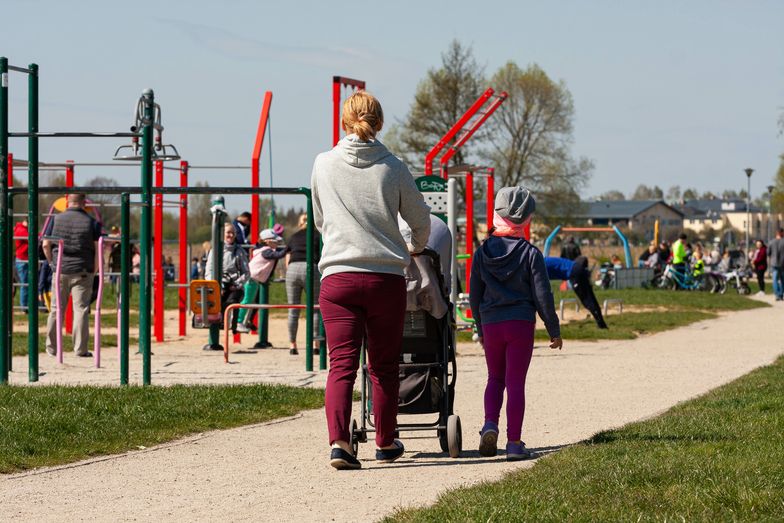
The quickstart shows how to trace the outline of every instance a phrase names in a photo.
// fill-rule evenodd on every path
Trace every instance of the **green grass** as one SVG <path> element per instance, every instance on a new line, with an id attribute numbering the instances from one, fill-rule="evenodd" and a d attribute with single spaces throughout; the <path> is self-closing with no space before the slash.
<path id="1" fill-rule="evenodd" d="M 431 508 L 400 511 L 386 521 L 714 521 L 784 521 L 784 403 L 784 358 L 779 358 L 775 364 L 752 373 L 697 399 L 678 405 L 662 416 L 598 434 L 589 440 L 541 459 L 534 467 L 510 474 L 501 481 L 447 492 Z"/>
<path id="2" fill-rule="evenodd" d="M 49 386 L 45 387 L 0 386 L 0 473 L 9 473 L 37 467 L 67 463 L 98 455 L 110 454 L 169 441 L 192 433 L 256 423 L 294 414 L 302 410 L 323 406 L 323 390 L 264 385 L 228 386 L 177 386 L 169 387 L 126 387 L 122 388 Z"/>
<path id="3" fill-rule="evenodd" d="M 28 337 L 26 332 L 15 331 L 12 335 L 12 354 L 17 357 L 28 354 L 27 341 Z M 117 335 L 112 334 L 105 335 L 101 334 L 101 346 L 104 350 L 117 348 Z M 73 352 L 73 336 L 63 333 L 63 352 Z M 46 351 L 45 343 L 46 341 L 45 334 L 39 335 L 39 354 Z M 88 350 L 93 350 L 94 346 L 94 335 L 91 327 L 91 333 L 88 342 Z M 134 337 L 129 337 L 129 344 L 134 345 L 138 343 L 138 339 Z"/>

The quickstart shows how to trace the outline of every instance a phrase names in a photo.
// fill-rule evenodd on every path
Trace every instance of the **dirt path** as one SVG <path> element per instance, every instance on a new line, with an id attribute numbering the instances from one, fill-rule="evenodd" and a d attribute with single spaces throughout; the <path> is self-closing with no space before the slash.
<path id="1" fill-rule="evenodd" d="M 464 458 L 453 460 L 441 455 L 436 438 L 403 438 L 408 452 L 395 465 L 377 465 L 372 458 L 372 443 L 360 446 L 363 471 L 340 473 L 329 468 L 325 425 L 322 411 L 309 411 L 290 419 L 232 430 L 201 434 L 163 446 L 56 468 L 2 477 L 0 487 L 4 515 L 14 520 L 183 520 L 348 521 L 375 520 L 400 506 L 431 504 L 444 489 L 496 478 L 527 464 L 507 464 L 502 458 L 484 459 L 475 452 L 482 415 L 482 395 L 485 371 L 481 352 L 472 345 L 460 345 L 456 411 L 462 417 L 465 446 Z M 770 362 L 784 352 L 784 342 L 770 336 L 770 327 L 781 319 L 781 303 L 771 308 L 734 313 L 679 329 L 635 340 L 591 343 L 569 342 L 561 353 L 538 346 L 530 372 L 524 437 L 528 446 L 546 452 L 589 437 L 596 432 L 660 413 L 678 402 L 696 396 Z M 223 365 L 219 354 L 203 352 L 191 342 L 179 342 L 155 348 L 153 383 L 270 381 L 322 386 L 326 373 L 304 373 L 302 358 L 290 357 L 285 349 L 231 355 L 235 364 Z M 43 359 L 43 382 L 117 383 L 116 357 L 107 350 L 104 369 L 94 370 L 71 355 L 62 369 Z M 16 370 L 13 381 L 21 383 L 26 373 Z M 138 380 L 138 355 L 132 367 Z M 19 358 L 14 368 L 23 369 L 24 359 Z"/>

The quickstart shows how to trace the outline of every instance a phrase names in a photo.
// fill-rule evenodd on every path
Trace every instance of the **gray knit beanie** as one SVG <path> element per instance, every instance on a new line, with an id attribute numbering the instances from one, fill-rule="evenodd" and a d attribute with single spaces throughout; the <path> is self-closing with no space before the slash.
<path id="1" fill-rule="evenodd" d="M 522 223 L 528 219 L 535 211 L 535 199 L 529 190 L 523 187 L 504 187 L 499 190 L 496 196 L 494 209 L 501 217 L 506 219 L 513 223 L 518 224 Z"/>

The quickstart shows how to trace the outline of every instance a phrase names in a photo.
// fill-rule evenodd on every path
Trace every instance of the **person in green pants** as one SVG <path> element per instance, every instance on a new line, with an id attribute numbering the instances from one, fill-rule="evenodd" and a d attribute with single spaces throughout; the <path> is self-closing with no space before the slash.
<path id="1" fill-rule="evenodd" d="M 278 261 L 286 256 L 286 249 L 280 246 L 284 240 L 271 229 L 265 229 L 260 232 L 258 241 L 249 264 L 251 277 L 245 285 L 242 304 L 257 303 L 259 286 L 267 283 L 274 271 Z M 239 311 L 237 332 L 247 333 L 254 329 L 248 317 L 248 309 L 243 308 Z"/>

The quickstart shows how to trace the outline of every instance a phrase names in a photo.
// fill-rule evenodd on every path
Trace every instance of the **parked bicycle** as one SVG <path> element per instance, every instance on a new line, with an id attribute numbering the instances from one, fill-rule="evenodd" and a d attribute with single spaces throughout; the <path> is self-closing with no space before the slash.
<path id="1" fill-rule="evenodd" d="M 677 267 L 668 263 L 662 273 L 656 276 L 653 283 L 655 287 L 674 290 L 697 290 L 715 293 L 720 291 L 721 287 L 721 278 L 714 273 L 702 273 L 695 276 L 689 267 L 685 266 L 681 266 Z"/>

